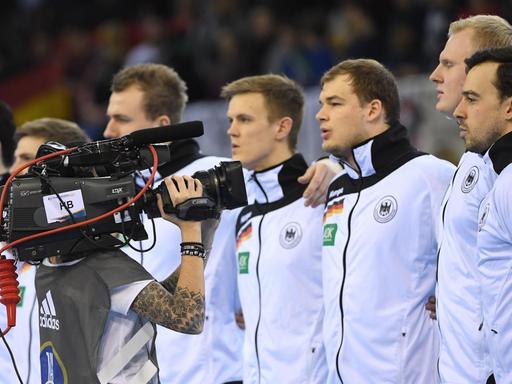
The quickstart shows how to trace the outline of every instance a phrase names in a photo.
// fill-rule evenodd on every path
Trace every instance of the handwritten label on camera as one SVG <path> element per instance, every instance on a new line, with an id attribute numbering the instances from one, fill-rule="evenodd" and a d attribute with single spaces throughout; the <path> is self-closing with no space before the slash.
<path id="1" fill-rule="evenodd" d="M 42 196 L 48 224 L 53 223 L 71 221 L 70 212 L 75 220 L 86 216 L 85 208 L 81 190 L 74 190 L 72 191 L 64 192 L 57 195 L 52 195 Z"/>

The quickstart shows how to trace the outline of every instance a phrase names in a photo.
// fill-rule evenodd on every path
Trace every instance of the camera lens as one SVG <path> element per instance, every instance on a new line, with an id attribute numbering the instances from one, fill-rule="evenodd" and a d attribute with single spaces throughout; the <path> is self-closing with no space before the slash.
<path id="1" fill-rule="evenodd" d="M 199 179 L 203 185 L 205 195 L 213 199 L 221 209 L 233 209 L 247 204 L 247 199 L 241 163 L 237 161 L 231 162 L 221 162 L 220 165 L 205 171 L 201 171 L 194 173 L 193 177 Z"/>

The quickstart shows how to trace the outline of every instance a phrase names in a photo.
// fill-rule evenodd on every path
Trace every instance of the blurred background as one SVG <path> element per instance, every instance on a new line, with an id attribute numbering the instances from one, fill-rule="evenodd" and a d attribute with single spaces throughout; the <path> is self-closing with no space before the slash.
<path id="1" fill-rule="evenodd" d="M 314 117 L 318 108 L 319 80 L 325 70 L 343 59 L 361 57 L 375 58 L 385 64 L 398 78 L 402 101 L 402 121 L 409 129 L 414 142 L 420 149 L 432 152 L 455 162 L 463 149 L 455 123 L 435 112 L 435 88 L 428 80 L 444 44 L 449 23 L 457 18 L 477 14 L 497 14 L 510 21 L 512 17 L 512 1 L 472 0 L 382 0 L 378 2 L 367 0 L 324 0 L 316 2 L 300 0 L 259 1 L 243 0 L 73 0 L 1 0 L 0 5 L 0 99 L 12 106 L 17 124 L 40 117 L 58 117 L 74 120 L 95 139 L 100 139 L 106 123 L 105 115 L 111 77 L 123 66 L 145 62 L 159 62 L 174 67 L 188 84 L 190 101 L 183 120 L 204 120 L 206 133 L 201 140 L 204 153 L 229 156 L 225 102 L 218 99 L 221 85 L 242 76 L 272 72 L 288 75 L 304 86 L 307 95 L 306 114 L 300 140 L 300 149 L 310 161 L 321 155 L 318 127 Z"/>

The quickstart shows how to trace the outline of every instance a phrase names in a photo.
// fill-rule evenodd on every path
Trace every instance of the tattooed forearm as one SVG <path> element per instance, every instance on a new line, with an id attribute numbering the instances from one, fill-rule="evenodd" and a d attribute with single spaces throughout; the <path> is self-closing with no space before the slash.
<path id="1" fill-rule="evenodd" d="M 164 288 L 172 294 L 174 294 L 177 286 L 181 268 L 178 265 L 178 268 L 168 277 L 164 280 L 160 282 L 164 287 Z"/>
<path id="2" fill-rule="evenodd" d="M 163 286 L 156 282 L 152 282 L 146 286 L 136 298 L 132 304 L 131 309 L 144 318 L 155 323 L 182 333 L 193 334 L 197 334 L 201 332 L 204 324 L 205 310 L 205 300 L 204 295 L 198 292 L 193 292 L 186 288 L 180 287 L 175 287 L 174 294 L 170 294 Z"/>

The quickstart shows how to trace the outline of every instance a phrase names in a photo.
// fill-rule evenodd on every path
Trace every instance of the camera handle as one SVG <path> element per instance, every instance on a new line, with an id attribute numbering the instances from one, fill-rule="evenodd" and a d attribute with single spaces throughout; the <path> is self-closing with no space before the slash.
<path id="1" fill-rule="evenodd" d="M 174 214 L 179 218 L 183 220 L 195 221 L 199 221 L 211 218 L 219 219 L 220 215 L 220 211 L 219 211 L 215 201 L 209 197 L 198 197 L 189 199 L 179 204 L 175 208 L 171 200 L 169 192 L 165 182 L 163 182 L 158 186 L 157 191 L 161 194 L 164 212 L 170 214 Z"/>

